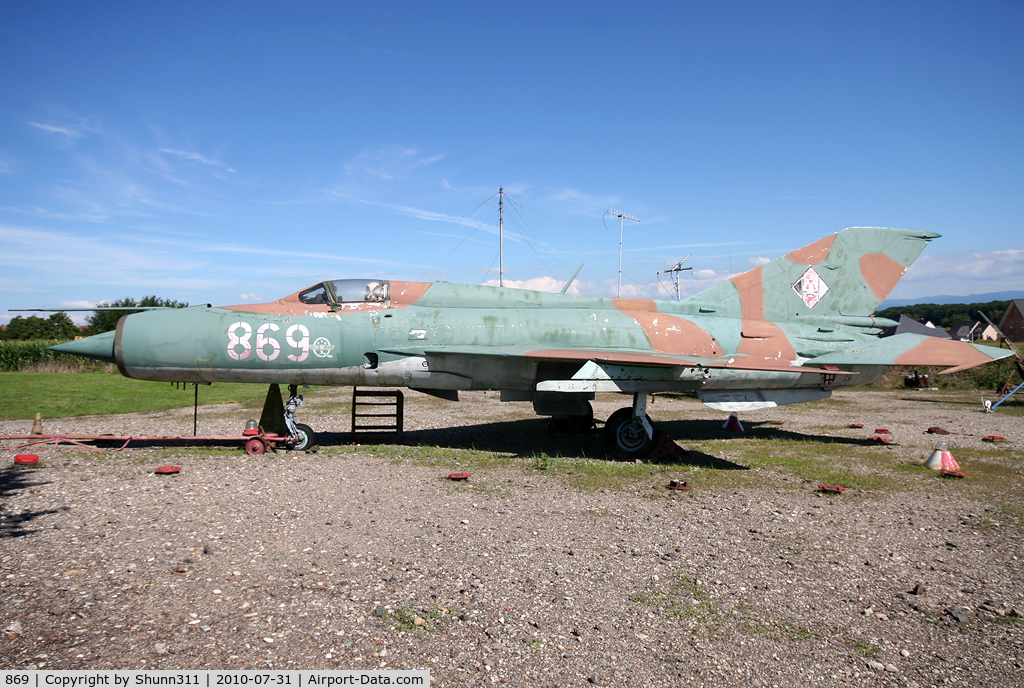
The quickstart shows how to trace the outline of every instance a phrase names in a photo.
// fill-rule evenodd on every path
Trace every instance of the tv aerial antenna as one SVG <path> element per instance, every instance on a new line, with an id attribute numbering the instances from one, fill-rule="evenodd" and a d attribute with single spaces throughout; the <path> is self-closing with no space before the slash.
<path id="1" fill-rule="evenodd" d="M 637 218 L 619 211 L 614 208 L 611 208 L 606 212 L 614 218 L 620 219 L 620 237 L 619 250 L 618 273 L 617 297 L 621 297 L 622 265 L 623 229 L 624 221 L 629 220 L 640 224 L 640 220 Z"/>
<path id="2" fill-rule="evenodd" d="M 658 272 L 660 282 L 660 275 L 665 274 L 674 273 L 675 285 L 675 291 L 676 301 L 680 300 L 680 296 L 679 273 L 682 271 L 692 270 L 692 267 L 682 267 L 688 258 L 692 256 L 692 254 L 688 254 L 684 259 L 676 262 L 674 266 Z"/>

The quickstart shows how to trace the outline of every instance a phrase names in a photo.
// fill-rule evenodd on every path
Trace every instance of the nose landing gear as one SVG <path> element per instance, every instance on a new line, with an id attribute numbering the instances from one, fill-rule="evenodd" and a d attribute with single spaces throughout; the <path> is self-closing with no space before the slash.
<path id="1" fill-rule="evenodd" d="M 260 426 L 264 431 L 291 438 L 289 448 L 295 450 L 306 451 L 314 447 L 316 443 L 316 436 L 312 428 L 305 424 L 295 422 L 294 416 L 297 409 L 303 405 L 303 397 L 298 394 L 298 384 L 289 385 L 289 399 L 283 403 L 279 385 L 271 384 L 268 391 L 260 421 Z"/>

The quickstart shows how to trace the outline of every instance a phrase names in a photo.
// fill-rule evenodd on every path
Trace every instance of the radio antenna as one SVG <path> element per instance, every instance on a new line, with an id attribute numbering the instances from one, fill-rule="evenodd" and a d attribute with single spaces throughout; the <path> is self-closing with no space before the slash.
<path id="1" fill-rule="evenodd" d="M 624 221 L 628 220 L 640 223 L 640 219 L 621 212 L 613 208 L 606 212 L 613 217 L 620 219 L 620 238 L 619 253 L 618 276 L 617 297 L 621 297 L 622 265 L 623 228 Z"/>

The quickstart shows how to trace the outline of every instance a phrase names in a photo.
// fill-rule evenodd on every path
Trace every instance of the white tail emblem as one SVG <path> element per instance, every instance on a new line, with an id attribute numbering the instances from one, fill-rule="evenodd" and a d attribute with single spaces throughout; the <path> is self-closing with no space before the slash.
<path id="1" fill-rule="evenodd" d="M 820 277 L 813 268 L 808 268 L 801 278 L 793 285 L 793 289 L 801 298 L 808 308 L 813 308 L 829 290 L 828 286 Z"/>

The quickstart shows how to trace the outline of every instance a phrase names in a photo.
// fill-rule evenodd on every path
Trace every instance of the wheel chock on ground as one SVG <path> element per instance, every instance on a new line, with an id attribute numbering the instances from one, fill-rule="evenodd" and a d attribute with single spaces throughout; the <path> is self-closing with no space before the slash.
<path id="1" fill-rule="evenodd" d="M 457 473 L 452 473 L 447 476 L 447 478 L 453 481 L 467 481 L 471 475 L 471 473 L 463 472 L 459 472 Z"/>
<path id="2" fill-rule="evenodd" d="M 948 478 L 965 478 L 966 474 L 962 472 L 958 471 L 948 471 L 944 470 L 940 472 L 942 476 Z"/>
<path id="3" fill-rule="evenodd" d="M 864 427 L 864 423 L 850 423 L 848 427 L 854 429 L 860 429 Z"/>
<path id="4" fill-rule="evenodd" d="M 947 435 L 951 434 L 950 431 L 940 427 L 929 427 L 926 431 L 926 433 L 931 434 Z"/>
<path id="5" fill-rule="evenodd" d="M 692 489 L 687 481 L 677 480 L 671 480 L 667 487 L 670 489 L 680 491 L 688 491 Z"/>
<path id="6" fill-rule="evenodd" d="M 1001 436 L 997 436 L 993 435 L 994 436 L 987 436 L 982 438 L 982 441 L 992 443 L 1000 443 L 1009 441 L 1005 437 Z"/>
<path id="7" fill-rule="evenodd" d="M 818 491 L 822 492 L 833 493 L 841 493 L 846 492 L 847 488 L 841 486 L 833 485 L 818 485 Z"/>
<path id="8" fill-rule="evenodd" d="M 664 432 L 656 429 L 654 437 L 654 444 L 650 452 L 643 458 L 661 458 L 669 456 L 685 456 L 689 453 L 674 441 Z"/>
<path id="9" fill-rule="evenodd" d="M 892 438 L 881 435 L 874 435 L 869 437 L 869 441 L 877 442 L 883 444 L 895 444 Z"/>
<path id="10" fill-rule="evenodd" d="M 181 468 L 180 466 L 170 465 L 162 466 L 154 469 L 154 473 L 160 475 L 169 475 L 176 474 L 180 472 Z"/>
<path id="11" fill-rule="evenodd" d="M 32 454 L 19 454 L 14 456 L 14 463 L 23 465 L 30 464 L 34 464 L 38 463 L 39 459 L 38 455 Z"/>
<path id="12" fill-rule="evenodd" d="M 734 432 L 746 432 L 738 418 L 737 414 L 735 412 L 730 414 L 729 418 L 723 426 L 723 429 Z"/>
<path id="13" fill-rule="evenodd" d="M 878 428 L 874 431 L 876 435 L 886 435 L 891 434 L 890 430 L 885 428 Z"/>

